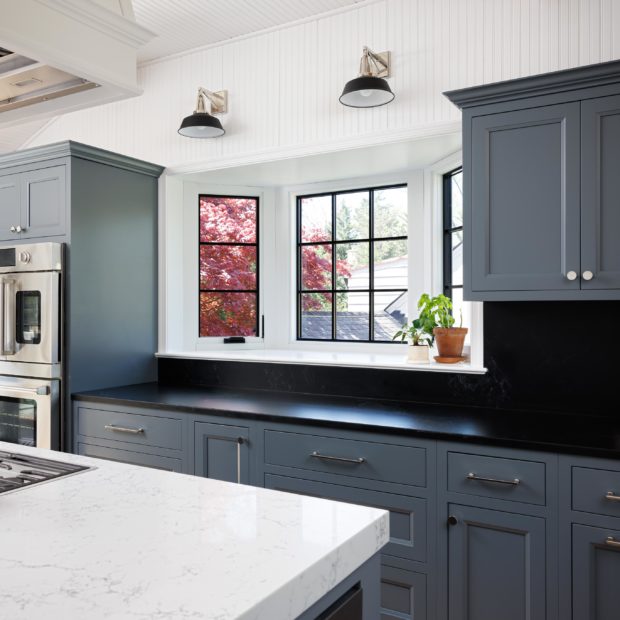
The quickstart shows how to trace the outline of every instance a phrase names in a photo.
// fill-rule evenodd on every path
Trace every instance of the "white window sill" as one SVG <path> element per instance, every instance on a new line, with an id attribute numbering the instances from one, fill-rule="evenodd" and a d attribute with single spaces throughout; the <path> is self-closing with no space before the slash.
<path id="1" fill-rule="evenodd" d="M 238 349 L 227 351 L 220 350 L 179 352 L 158 352 L 156 357 L 236 361 L 276 363 L 287 364 L 329 365 L 336 366 L 407 370 L 449 373 L 472 374 L 486 374 L 487 368 L 480 366 L 475 366 L 466 361 L 455 364 L 441 364 L 434 362 L 427 364 L 414 364 L 406 361 L 406 350 L 399 354 L 341 353 L 314 351 L 306 351 L 279 349 L 243 350 Z"/>

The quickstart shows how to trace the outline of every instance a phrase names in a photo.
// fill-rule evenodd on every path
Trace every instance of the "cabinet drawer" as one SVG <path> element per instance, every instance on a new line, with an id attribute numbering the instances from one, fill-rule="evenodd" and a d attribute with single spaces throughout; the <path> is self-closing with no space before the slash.
<path id="1" fill-rule="evenodd" d="M 544 462 L 476 455 L 456 452 L 448 452 L 448 490 L 459 493 L 538 505 L 546 505 L 546 488 L 545 479 L 546 467 Z"/>
<path id="2" fill-rule="evenodd" d="M 277 431 L 265 431 L 265 460 L 267 464 L 291 467 L 334 474 L 353 479 L 368 479 L 421 487 L 426 487 L 426 450 L 422 448 L 393 444 L 371 442 Z"/>
<path id="3" fill-rule="evenodd" d="M 572 467 L 572 506 L 574 510 L 616 517 L 620 517 L 620 471 L 615 471 L 581 467 Z"/>
<path id="4" fill-rule="evenodd" d="M 182 450 L 182 420 L 139 414 L 79 407 L 77 416 L 78 434 L 85 436 L 177 450 Z"/>
<path id="5" fill-rule="evenodd" d="M 426 561 L 427 529 L 426 500 L 395 494 L 356 488 L 265 473 L 265 488 L 296 493 L 382 509 L 389 512 L 390 534 L 390 542 L 382 549 L 383 553 L 402 558 L 424 562 Z"/>
<path id="6" fill-rule="evenodd" d="M 182 463 L 181 459 L 173 458 L 157 455 L 135 452 L 120 448 L 112 448 L 83 443 L 78 443 L 77 450 L 79 455 L 99 458 L 107 460 L 159 469 L 168 471 L 181 472 L 183 471 Z"/>
<path id="7" fill-rule="evenodd" d="M 426 620 L 427 616 L 426 607 L 426 575 L 412 572 L 383 564 L 381 578 L 381 613 L 380 620 Z"/>

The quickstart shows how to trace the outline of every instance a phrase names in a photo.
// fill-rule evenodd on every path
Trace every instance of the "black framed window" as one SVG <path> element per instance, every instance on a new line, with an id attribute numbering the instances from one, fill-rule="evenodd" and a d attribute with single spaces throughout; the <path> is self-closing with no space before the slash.
<path id="1" fill-rule="evenodd" d="M 297 340 L 321 341 L 392 342 L 392 337 L 407 320 L 408 256 L 407 228 L 408 224 L 407 191 L 406 184 L 300 196 L 297 200 Z"/>
<path id="2" fill-rule="evenodd" d="M 455 318 L 459 316 L 463 306 L 463 185 L 463 172 L 461 167 L 444 175 L 443 180 L 443 268 L 444 294 L 453 300 Z"/>
<path id="3" fill-rule="evenodd" d="M 258 336 L 259 330 L 259 197 L 210 195 L 200 194 L 199 202 L 199 337 Z"/>

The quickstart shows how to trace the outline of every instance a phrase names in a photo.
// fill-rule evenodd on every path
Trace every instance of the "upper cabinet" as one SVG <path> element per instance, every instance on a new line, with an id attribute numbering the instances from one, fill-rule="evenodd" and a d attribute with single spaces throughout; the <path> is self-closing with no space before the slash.
<path id="1" fill-rule="evenodd" d="M 446 95 L 463 110 L 464 222 L 464 290 L 466 299 L 482 301 L 516 300 L 620 299 L 620 246 L 616 241 L 620 236 L 620 115 L 620 61 L 450 92 Z"/>

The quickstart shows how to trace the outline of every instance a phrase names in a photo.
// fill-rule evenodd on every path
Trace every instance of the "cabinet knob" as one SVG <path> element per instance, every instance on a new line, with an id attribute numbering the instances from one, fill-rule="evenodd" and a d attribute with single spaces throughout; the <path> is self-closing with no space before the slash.
<path id="1" fill-rule="evenodd" d="M 17 228 L 15 226 L 11 226 L 10 228 L 10 232 L 15 233 L 17 232 Z"/>
<path id="2" fill-rule="evenodd" d="M 453 526 L 458 524 L 458 520 L 456 516 L 450 515 L 447 520 L 448 524 L 449 525 Z"/>
<path id="3" fill-rule="evenodd" d="M 22 228 L 22 227 L 18 225 L 15 230 L 16 234 L 17 233 L 25 232 L 25 228 Z"/>
<path id="4" fill-rule="evenodd" d="M 594 277 L 594 275 L 592 271 L 587 270 L 582 273 L 582 278 L 587 281 L 589 281 L 593 279 Z"/>
<path id="5" fill-rule="evenodd" d="M 571 270 L 566 273 L 566 276 L 567 280 L 572 281 L 576 280 L 578 276 L 576 271 Z"/>

